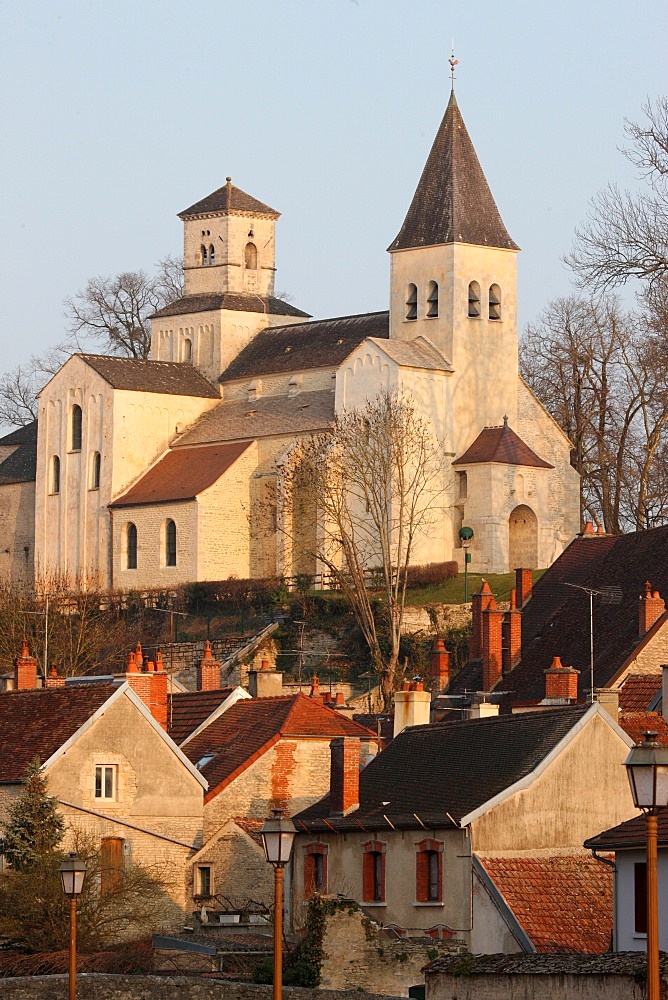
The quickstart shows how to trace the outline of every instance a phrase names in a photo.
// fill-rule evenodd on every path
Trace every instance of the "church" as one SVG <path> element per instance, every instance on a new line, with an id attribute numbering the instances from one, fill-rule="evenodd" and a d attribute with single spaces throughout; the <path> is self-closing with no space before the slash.
<path id="1" fill-rule="evenodd" d="M 305 569 L 276 526 L 281 510 L 264 517 L 277 467 L 301 437 L 329 429 L 336 415 L 388 390 L 408 395 L 430 423 L 445 456 L 447 496 L 436 526 L 415 548 L 413 562 L 465 561 L 458 531 L 465 525 L 473 529 L 470 569 L 483 574 L 550 565 L 579 530 L 579 477 L 570 464 L 570 441 L 519 376 L 516 310 L 516 256 L 519 249 L 506 230 L 472 144 L 453 91 L 402 227 L 390 247 L 389 310 L 317 320 L 274 295 L 276 211 L 228 182 L 178 215 L 184 226 L 184 295 L 152 316 L 151 360 L 75 353 L 39 393 L 38 427 L 19 430 L 0 441 L 0 575 L 19 580 L 58 572 L 75 584 L 118 589 L 166 587 L 197 580 L 290 576 Z"/>

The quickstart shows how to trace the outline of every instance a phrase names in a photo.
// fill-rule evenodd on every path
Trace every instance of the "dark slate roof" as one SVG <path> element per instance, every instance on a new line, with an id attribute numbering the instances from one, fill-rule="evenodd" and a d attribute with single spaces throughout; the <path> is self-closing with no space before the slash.
<path id="1" fill-rule="evenodd" d="M 249 447 L 249 443 L 234 443 L 170 451 L 125 493 L 111 503 L 108 507 L 122 507 L 170 501 L 193 499 L 216 482 Z"/>
<path id="2" fill-rule="evenodd" d="M 631 951 L 596 955 L 578 954 L 504 954 L 448 956 L 437 959 L 428 966 L 427 976 L 435 972 L 457 976 L 497 976 L 501 975 L 538 976 L 622 976 L 629 977 L 637 982 L 646 980 L 646 955 L 644 951 Z M 660 959 L 661 975 L 668 975 L 668 957 L 662 953 Z M 548 995 L 538 980 L 535 984 L 537 995 Z M 583 983 L 583 997 L 589 990 L 589 984 Z"/>
<path id="3" fill-rule="evenodd" d="M 168 733 L 175 743 L 180 744 L 218 709 L 233 691 L 233 686 L 220 689 L 179 693 L 172 694 L 169 700 L 168 723 Z"/>
<path id="4" fill-rule="evenodd" d="M 360 808 L 345 817 L 330 816 L 329 795 L 296 816 L 294 822 L 309 830 L 366 830 L 413 829 L 450 826 L 532 772 L 586 714 L 589 705 L 481 719 L 412 727 L 404 730 L 360 772 Z"/>
<path id="5" fill-rule="evenodd" d="M 601 954 L 609 951 L 613 921 L 613 871 L 589 855 L 552 856 L 546 857 L 477 857 L 479 861 L 539 953 L 578 953 Z"/>
<path id="6" fill-rule="evenodd" d="M 192 217 L 204 215 L 241 214 L 263 215 L 277 219 L 281 214 L 235 186 L 231 182 L 231 178 L 227 178 L 227 183 L 209 195 L 179 213 L 178 217 L 183 220 Z"/>
<path id="7" fill-rule="evenodd" d="M 584 846 L 590 849 L 605 850 L 611 850 L 623 848 L 641 848 L 645 846 L 646 840 L 646 825 L 644 813 L 586 840 Z M 668 809 L 661 809 L 658 814 L 658 842 L 663 846 L 668 846 Z"/>
<path id="8" fill-rule="evenodd" d="M 311 315 L 293 306 L 284 300 L 273 296 L 263 296 L 252 294 L 241 294 L 228 292 L 221 294 L 205 294 L 184 296 L 168 304 L 152 315 L 151 319 L 224 309 L 234 311 L 240 311 L 307 318 Z"/>
<path id="9" fill-rule="evenodd" d="M 252 401 L 240 400 L 223 401 L 201 416 L 174 444 L 175 448 L 186 447 L 208 443 L 260 438 L 275 435 L 293 435 L 327 429 L 334 421 L 335 394 L 327 389 L 314 392 L 299 393 L 293 397 L 279 396 L 260 397 Z"/>
<path id="10" fill-rule="evenodd" d="M 407 214 L 398 236 L 388 249 L 392 251 L 458 242 L 514 250 L 519 249 L 509 235 L 500 216 L 460 112 L 453 92 Z"/>
<path id="11" fill-rule="evenodd" d="M 61 688 L 13 691 L 0 695 L 0 782 L 17 782 L 22 779 L 29 764 L 38 756 L 43 764 L 113 695 L 117 688 L 110 684 L 67 685 Z"/>
<path id="12" fill-rule="evenodd" d="M 80 354 L 81 359 L 98 373 L 115 389 L 212 398 L 219 398 L 220 392 L 191 364 L 138 359 L 126 357 L 115 357 L 87 354 Z"/>
<path id="13" fill-rule="evenodd" d="M 369 337 L 389 339 L 389 313 L 384 311 L 313 321 L 308 323 L 266 328 L 255 336 L 249 345 L 240 352 L 220 377 L 221 382 L 242 378 L 310 369 L 321 367 L 336 367 L 364 340 Z"/>
<path id="14" fill-rule="evenodd" d="M 0 446 L 15 447 L 16 450 L 0 463 L 0 485 L 34 481 L 36 477 L 37 445 L 37 420 L 19 428 L 0 439 Z"/>
<path id="15" fill-rule="evenodd" d="M 184 746 L 183 751 L 195 765 L 209 752 L 216 756 L 200 770 L 210 785 L 205 802 L 248 767 L 282 737 L 331 738 L 342 736 L 356 736 L 362 739 L 373 739 L 373 734 L 345 716 L 302 694 L 238 701 Z"/>
<path id="16" fill-rule="evenodd" d="M 453 461 L 452 465 L 467 465 L 487 463 L 496 463 L 550 469 L 555 467 L 542 460 L 504 421 L 503 425 L 484 428 L 472 444 L 462 456 Z"/>

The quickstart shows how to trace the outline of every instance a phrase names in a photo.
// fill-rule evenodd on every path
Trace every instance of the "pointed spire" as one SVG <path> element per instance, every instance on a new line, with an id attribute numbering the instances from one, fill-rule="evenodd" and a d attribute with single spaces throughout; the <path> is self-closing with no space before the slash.
<path id="1" fill-rule="evenodd" d="M 455 243 L 455 242 L 514 250 L 520 249 L 510 237 L 501 218 L 464 123 L 453 91 L 413 199 L 399 234 L 388 249 L 391 251 Z"/>

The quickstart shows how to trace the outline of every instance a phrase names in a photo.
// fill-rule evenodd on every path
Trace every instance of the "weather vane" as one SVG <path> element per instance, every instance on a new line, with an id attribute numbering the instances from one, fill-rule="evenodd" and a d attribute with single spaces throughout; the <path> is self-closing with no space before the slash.
<path id="1" fill-rule="evenodd" d="M 454 92 L 455 71 L 455 67 L 460 62 L 454 56 L 454 39 L 452 39 L 451 58 L 450 56 L 449 62 L 451 70 L 451 87 Z"/>

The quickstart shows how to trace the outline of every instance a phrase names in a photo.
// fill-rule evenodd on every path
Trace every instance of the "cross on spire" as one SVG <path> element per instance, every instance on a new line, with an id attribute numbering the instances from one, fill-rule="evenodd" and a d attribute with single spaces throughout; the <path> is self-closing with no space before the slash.
<path id="1" fill-rule="evenodd" d="M 451 88 L 454 93 L 455 70 L 455 66 L 460 62 L 454 56 L 454 39 L 452 39 L 451 56 L 448 61 L 450 65 L 451 73 Z"/>

